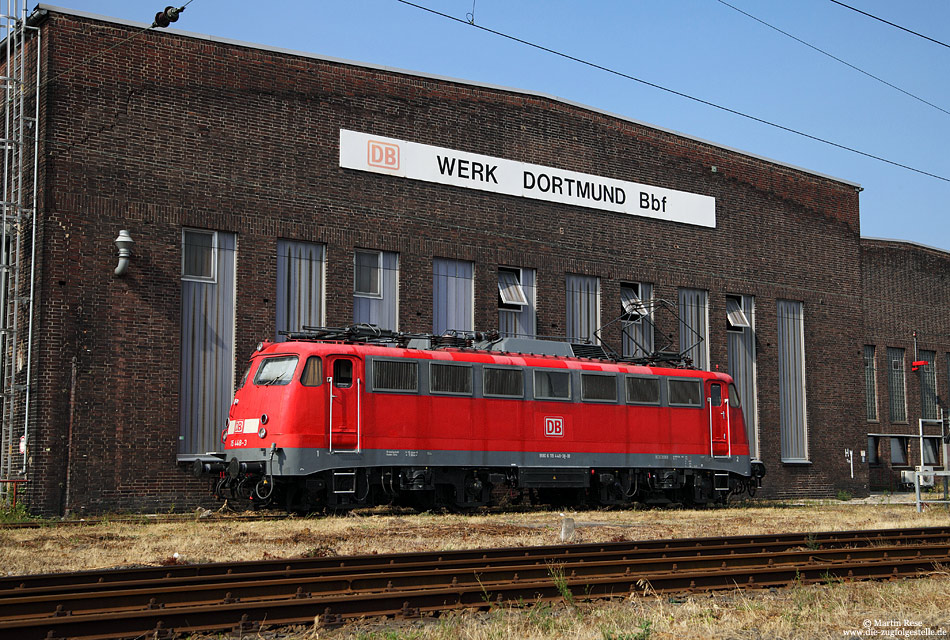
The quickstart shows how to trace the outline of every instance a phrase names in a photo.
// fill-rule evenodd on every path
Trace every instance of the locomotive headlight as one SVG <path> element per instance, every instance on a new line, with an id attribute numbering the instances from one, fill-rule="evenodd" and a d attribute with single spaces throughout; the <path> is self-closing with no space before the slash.
<path id="1" fill-rule="evenodd" d="M 266 427 L 261 426 L 258 431 L 258 436 L 262 439 L 266 437 L 267 432 L 265 428 Z"/>

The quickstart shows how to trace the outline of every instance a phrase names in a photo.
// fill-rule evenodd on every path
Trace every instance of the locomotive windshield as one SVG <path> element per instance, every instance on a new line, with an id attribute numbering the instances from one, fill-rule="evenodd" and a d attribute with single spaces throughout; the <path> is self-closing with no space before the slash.
<path id="1" fill-rule="evenodd" d="M 254 380 L 254 385 L 284 385 L 289 384 L 297 365 L 298 357 L 294 356 L 287 356 L 268 358 L 263 361 L 260 366 Z"/>

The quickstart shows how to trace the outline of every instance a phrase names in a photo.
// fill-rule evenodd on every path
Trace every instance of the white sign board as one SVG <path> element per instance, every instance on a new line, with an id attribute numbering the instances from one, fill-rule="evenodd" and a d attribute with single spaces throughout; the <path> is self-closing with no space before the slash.
<path id="1" fill-rule="evenodd" d="M 707 196 L 471 153 L 340 129 L 340 167 L 533 199 L 579 206 L 712 228 L 716 227 L 715 198 Z"/>

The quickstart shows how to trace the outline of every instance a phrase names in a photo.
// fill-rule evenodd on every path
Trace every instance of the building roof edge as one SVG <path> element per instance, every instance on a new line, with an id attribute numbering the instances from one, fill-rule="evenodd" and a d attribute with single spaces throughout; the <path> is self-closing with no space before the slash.
<path id="1" fill-rule="evenodd" d="M 914 241 L 899 239 L 874 237 L 860 236 L 860 243 L 868 242 L 885 243 L 891 244 L 906 245 L 910 247 L 926 249 L 950 256 L 950 251 L 941 248 L 928 245 Z"/>

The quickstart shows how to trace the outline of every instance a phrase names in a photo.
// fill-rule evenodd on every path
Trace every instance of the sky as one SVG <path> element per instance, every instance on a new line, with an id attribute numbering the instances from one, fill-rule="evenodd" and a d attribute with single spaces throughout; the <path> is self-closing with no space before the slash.
<path id="1" fill-rule="evenodd" d="M 950 3 L 945 0 L 842 0 L 845 4 L 941 42 L 936 44 L 827 0 L 599 0 L 412 0 L 418 4 L 459 19 L 454 21 L 395 0 L 286 0 L 278 2 L 235 0 L 180 0 L 188 6 L 173 27 L 178 30 L 546 94 L 860 185 L 861 236 L 907 240 L 950 251 L 950 46 Z M 166 4 L 163 0 L 62 0 L 51 5 L 149 24 Z M 478 25 L 638 78 L 640 83 L 487 32 Z M 752 117 L 745 117 L 656 88 L 646 82 Z M 918 170 L 914 171 L 840 148 L 846 147 Z M 758 121 L 754 118 L 807 134 L 803 136 Z"/>

